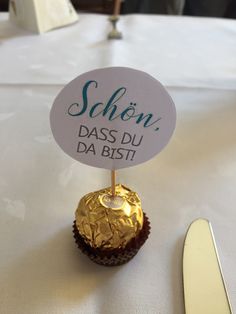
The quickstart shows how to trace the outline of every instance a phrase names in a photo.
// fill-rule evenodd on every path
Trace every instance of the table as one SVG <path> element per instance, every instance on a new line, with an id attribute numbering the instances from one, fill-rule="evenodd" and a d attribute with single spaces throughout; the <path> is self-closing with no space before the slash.
<path id="1" fill-rule="evenodd" d="M 110 26 L 105 15 L 80 14 L 80 23 L 39 36 L 12 27 L 7 20 L 7 14 L 0 14 L 0 172 L 0 247 L 1 251 L 0 268 L 0 312 L 4 314 L 60 314 L 64 313 L 101 314 L 182 314 L 184 310 L 182 282 L 182 250 L 185 233 L 191 221 L 199 217 L 208 218 L 212 223 L 232 304 L 236 309 L 236 248 L 234 241 L 236 234 L 235 188 L 236 178 L 236 48 L 235 40 L 236 22 L 232 20 L 162 16 L 131 15 L 122 17 L 119 26 L 125 36 L 123 41 L 107 41 L 106 37 Z M 94 264 L 79 252 L 73 242 L 71 226 L 78 201 L 84 194 L 109 185 L 109 173 L 105 170 L 93 168 L 76 162 L 63 153 L 52 138 L 49 123 L 49 113 L 53 100 L 62 87 L 77 75 L 94 68 L 114 65 L 128 66 L 144 70 L 157 78 L 166 86 L 176 105 L 178 118 L 176 131 L 170 143 L 162 153 L 147 163 L 118 172 L 118 180 L 136 190 L 142 199 L 143 207 L 151 220 L 152 232 L 149 239 L 134 259 L 124 266 L 108 269 Z"/>

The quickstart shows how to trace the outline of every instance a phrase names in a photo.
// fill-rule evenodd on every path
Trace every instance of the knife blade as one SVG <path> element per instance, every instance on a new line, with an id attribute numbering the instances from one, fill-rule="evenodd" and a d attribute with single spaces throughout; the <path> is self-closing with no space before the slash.
<path id="1" fill-rule="evenodd" d="M 213 232 L 210 222 L 205 219 L 196 219 L 190 226 L 187 232 L 184 245 L 183 258 L 183 276 L 184 292 L 185 310 L 186 314 L 232 314 L 232 310 L 223 276 Z"/>

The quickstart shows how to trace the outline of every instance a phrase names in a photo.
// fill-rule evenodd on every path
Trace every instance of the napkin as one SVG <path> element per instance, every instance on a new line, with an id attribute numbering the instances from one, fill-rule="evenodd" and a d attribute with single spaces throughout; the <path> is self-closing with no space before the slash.
<path id="1" fill-rule="evenodd" d="M 19 26 L 29 30 L 37 33 L 41 33 L 76 22 L 78 20 L 78 16 L 74 8 L 69 0 L 10 0 L 9 7 L 10 15 L 10 21 Z"/>

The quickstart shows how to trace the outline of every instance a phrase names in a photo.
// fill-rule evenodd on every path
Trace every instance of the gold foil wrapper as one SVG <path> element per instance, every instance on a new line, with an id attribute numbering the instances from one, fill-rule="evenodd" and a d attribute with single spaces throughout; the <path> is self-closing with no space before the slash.
<path id="1" fill-rule="evenodd" d="M 141 207 L 141 202 L 136 192 L 132 191 L 123 185 L 117 184 L 116 187 L 116 193 L 115 197 L 112 197 L 111 192 L 111 187 L 87 194 L 81 199 L 75 214 L 76 216 L 76 225 L 81 235 L 84 239 L 86 243 L 95 248 L 107 249 L 124 248 L 129 241 L 136 236 L 142 228 L 143 224 L 143 213 Z"/>

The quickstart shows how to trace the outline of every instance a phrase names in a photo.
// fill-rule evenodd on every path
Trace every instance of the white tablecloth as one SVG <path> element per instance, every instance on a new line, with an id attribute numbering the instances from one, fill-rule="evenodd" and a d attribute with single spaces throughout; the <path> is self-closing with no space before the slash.
<path id="1" fill-rule="evenodd" d="M 236 230 L 235 192 L 236 180 L 236 22 L 228 20 L 155 16 L 123 16 L 120 25 L 125 39 L 121 41 L 107 42 L 106 37 L 109 27 L 106 16 L 82 15 L 78 24 L 39 36 L 15 29 L 6 20 L 6 14 L 0 17 L 0 174 L 0 314 L 120 314 L 182 314 L 184 310 L 182 282 L 182 251 L 184 235 L 191 221 L 199 217 L 208 218 L 212 223 L 232 304 L 236 309 L 236 248 L 235 244 Z M 138 192 L 142 200 L 143 208 L 151 220 L 152 231 L 149 239 L 134 259 L 124 266 L 113 268 L 105 268 L 92 263 L 80 253 L 73 242 L 71 226 L 78 201 L 84 194 L 109 185 L 109 175 L 107 171 L 86 166 L 74 161 L 60 150 L 52 138 L 49 123 L 49 111 L 54 98 L 65 83 L 84 71 L 110 65 L 125 65 L 144 70 L 158 78 L 166 85 L 176 104 L 178 117 L 177 128 L 172 140 L 165 150 L 154 159 L 144 164 L 118 172 L 118 181 L 129 186 Z"/>
<path id="2" fill-rule="evenodd" d="M 26 31 L 17 29 L 6 21 L 6 15 L 2 15 L 0 26 L 0 58 L 1 62 L 0 75 L 0 83 L 65 84 L 79 74 L 99 67 L 112 66 L 127 66 L 137 68 L 157 77 L 164 84 L 170 86 L 185 86 L 236 89 L 235 75 L 236 71 L 236 20 L 197 18 L 167 16 L 133 15 L 123 16 L 118 26 L 125 38 L 121 41 L 108 41 L 106 37 L 111 27 L 106 16 L 92 15 L 81 15 L 79 23 L 65 28 L 49 32 L 41 36 L 33 35 Z"/>

